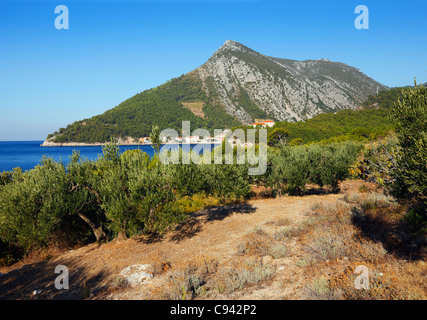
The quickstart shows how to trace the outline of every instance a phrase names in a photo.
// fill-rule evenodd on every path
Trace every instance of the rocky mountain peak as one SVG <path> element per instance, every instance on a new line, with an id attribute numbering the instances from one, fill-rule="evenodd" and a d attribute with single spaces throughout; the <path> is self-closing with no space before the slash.
<path id="1" fill-rule="evenodd" d="M 197 69 L 204 88 L 210 87 L 209 95 L 215 92 L 216 102 L 225 108 L 227 112 L 243 123 L 250 124 L 256 118 L 269 118 L 282 121 L 298 121 L 307 119 L 323 112 L 335 112 L 342 109 L 355 109 L 370 94 L 375 94 L 377 90 L 386 88 L 357 69 L 339 62 L 333 62 L 325 58 L 314 60 L 299 61 L 266 56 L 251 49 L 236 41 L 227 40 L 212 56 L 206 63 Z"/>
<path id="2" fill-rule="evenodd" d="M 245 46 L 238 42 L 230 40 L 226 40 L 224 44 L 217 50 L 215 52 L 212 57 L 214 57 L 218 54 L 222 52 L 236 51 L 243 52 L 247 51 Z"/>

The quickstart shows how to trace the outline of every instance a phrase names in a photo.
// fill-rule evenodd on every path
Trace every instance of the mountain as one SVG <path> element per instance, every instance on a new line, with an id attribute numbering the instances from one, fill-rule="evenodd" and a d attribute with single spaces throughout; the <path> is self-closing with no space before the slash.
<path id="1" fill-rule="evenodd" d="M 159 125 L 161 129 L 168 128 L 179 130 L 184 120 L 191 121 L 191 129 L 204 128 L 210 130 L 249 124 L 260 118 L 281 121 L 297 121 L 309 119 L 318 114 L 346 109 L 354 109 L 364 102 L 367 97 L 388 88 L 367 76 L 357 69 L 340 62 L 333 62 L 326 59 L 300 61 L 270 57 L 259 53 L 237 42 L 228 40 L 203 65 L 189 73 L 173 79 L 158 87 L 141 92 L 102 114 L 71 124 L 48 136 L 47 142 L 105 142 L 113 136 L 121 139 L 148 136 L 153 125 Z"/>
<path id="2" fill-rule="evenodd" d="M 326 59 L 299 61 L 269 57 L 256 52 L 236 42 L 228 40 L 206 63 L 197 69 L 202 82 L 210 81 L 219 95 L 219 101 L 226 109 L 228 113 L 234 116 L 244 123 L 250 123 L 255 118 L 269 117 L 281 121 L 296 121 L 308 119 L 319 113 L 335 111 L 342 109 L 353 109 L 363 102 L 368 95 L 387 88 L 365 75 L 357 69 L 344 64 L 330 61 Z"/>

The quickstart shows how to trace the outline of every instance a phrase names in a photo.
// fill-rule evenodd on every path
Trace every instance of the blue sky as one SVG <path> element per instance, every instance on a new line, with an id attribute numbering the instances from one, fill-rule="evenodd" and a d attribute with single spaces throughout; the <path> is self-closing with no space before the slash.
<path id="1" fill-rule="evenodd" d="M 411 85 L 415 76 L 418 82 L 427 82 L 427 0 L 385 1 L 380 0 L 362 1 L 343 0 L 329 1 L 307 0 L 296 1 L 242 0 L 177 0 L 173 1 L 137 0 L 76 0 L 72 1 L 52 0 L 39 1 L 0 0 L 0 140 L 43 140 L 48 134 L 70 123 L 102 113 L 135 94 L 163 83 L 172 78 L 188 72 L 203 64 L 227 39 L 234 40 L 266 55 L 299 60 L 327 58 L 333 61 L 343 62 L 358 68 L 367 75 L 388 86 Z M 354 27 L 355 7 L 362 4 L 369 8 L 369 30 L 358 30 Z M 66 5 L 69 10 L 69 30 L 57 30 L 53 24 L 57 16 L 54 12 L 56 5 Z"/>

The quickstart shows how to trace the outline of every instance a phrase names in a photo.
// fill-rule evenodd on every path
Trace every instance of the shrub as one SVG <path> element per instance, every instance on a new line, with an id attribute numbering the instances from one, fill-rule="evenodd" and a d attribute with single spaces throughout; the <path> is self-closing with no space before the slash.
<path id="1" fill-rule="evenodd" d="M 329 281 L 322 277 L 313 280 L 312 282 L 305 286 L 304 290 L 303 290 L 305 298 L 311 300 L 336 300 L 340 298 L 340 294 L 329 287 Z"/>
<path id="2" fill-rule="evenodd" d="M 171 300 L 189 300 L 194 298 L 207 292 L 206 284 L 210 275 L 214 275 L 217 270 L 217 260 L 201 255 L 200 255 L 187 262 L 183 265 L 174 266 L 173 269 L 167 272 L 167 281 L 160 288 L 156 288 L 153 293 L 155 298 Z"/>
<path id="3" fill-rule="evenodd" d="M 344 258 L 344 257 L 358 260 L 363 259 L 366 261 L 377 261 L 383 259 L 386 253 L 381 243 L 375 243 L 362 237 L 354 225 L 354 215 L 349 206 L 344 203 L 339 203 L 332 205 L 326 205 L 320 206 L 312 213 L 316 218 L 316 223 L 312 224 L 313 228 L 303 236 L 303 240 L 305 244 L 305 250 L 308 254 L 308 258 L 312 261 L 324 261 L 333 259 Z"/>
<path id="4" fill-rule="evenodd" d="M 270 169 L 266 181 L 266 185 L 272 189 L 274 194 L 281 195 L 285 190 L 291 194 L 301 194 L 304 189 L 307 182 L 307 159 L 305 149 L 304 147 L 282 147 L 279 151 L 273 154 L 270 160 Z"/>
<path id="5" fill-rule="evenodd" d="M 144 232 L 160 232 L 172 224 L 181 221 L 184 217 L 178 207 L 174 206 L 176 196 L 161 165 L 152 166 L 147 154 L 139 151 L 126 153 L 117 158 L 108 159 L 104 158 L 99 160 L 99 166 L 103 167 L 102 177 L 99 181 L 97 187 L 102 199 L 102 207 L 109 221 L 108 228 L 121 237 L 132 236 Z"/>
<path id="6" fill-rule="evenodd" d="M 395 181 L 391 192 L 399 198 L 404 198 L 408 195 L 414 196 L 427 203 L 427 131 L 427 88 L 422 85 L 418 86 L 415 82 L 415 88 L 402 91 L 404 97 L 396 103 L 391 109 L 391 117 L 396 121 L 396 135 L 398 140 L 399 150 L 396 160 L 396 168 L 391 174 Z"/>
<path id="7" fill-rule="evenodd" d="M 399 148 L 396 136 L 392 134 L 385 138 L 370 143 L 361 151 L 356 160 L 350 168 L 350 173 L 352 177 L 359 178 L 374 182 L 381 186 L 383 186 L 390 190 L 395 188 L 397 191 L 398 186 L 394 177 L 393 178 L 394 172 L 397 168 L 397 160 L 399 156 Z"/>
<path id="8" fill-rule="evenodd" d="M 256 229 L 256 230 L 249 232 L 244 236 L 243 241 L 239 246 L 240 253 L 245 254 L 260 256 L 264 256 L 269 254 L 274 239 L 268 234 L 261 229 Z"/>
<path id="9" fill-rule="evenodd" d="M 349 168 L 356 158 L 358 151 L 362 148 L 361 144 L 351 141 L 340 144 L 316 145 L 310 145 L 307 150 L 309 162 L 309 177 L 310 181 L 320 186 L 329 185 L 335 190 L 338 190 L 338 186 L 339 182 L 346 179 L 349 175 Z"/>
<path id="10" fill-rule="evenodd" d="M 0 186 L 8 184 L 11 182 L 12 182 L 13 171 L 2 171 L 4 172 L 0 172 Z"/>
<path id="11" fill-rule="evenodd" d="M 305 146 L 283 147 L 270 153 L 268 159 L 268 170 L 261 180 L 269 188 L 271 188 L 273 195 L 280 195 L 286 192 L 293 194 L 300 194 L 305 190 L 305 186 L 309 181 L 322 187 L 328 185 L 337 191 L 339 182 L 349 177 L 349 168 L 354 162 L 363 145 L 353 141 L 349 141 L 344 143 L 323 145 L 321 144 L 313 144 Z"/>
<path id="12" fill-rule="evenodd" d="M 273 245 L 272 245 L 269 251 L 271 256 L 276 259 L 281 258 L 282 258 L 288 255 L 288 250 L 286 245 L 284 244 L 275 244 Z"/>
<path id="13" fill-rule="evenodd" d="M 0 190 L 0 238 L 5 242 L 22 247 L 25 251 L 32 247 L 45 246 L 52 238 L 52 233 L 64 215 L 74 211 L 73 204 L 67 199 L 67 195 L 70 189 L 70 185 L 67 181 L 65 167 L 60 163 L 55 162 L 51 159 L 43 158 L 40 164 L 25 174 L 16 171 L 13 175 L 13 182 L 3 186 Z"/>
<path id="14" fill-rule="evenodd" d="M 273 234 L 274 239 L 278 240 L 282 240 L 287 239 L 287 238 L 292 236 L 293 232 L 293 228 L 291 227 L 285 227 L 280 229 Z"/>
<path id="15" fill-rule="evenodd" d="M 234 266 L 224 266 L 218 270 L 214 287 L 219 294 L 225 292 L 230 293 L 243 288 L 248 283 L 252 284 L 271 279 L 275 274 L 275 268 L 269 265 L 263 264 L 261 260 L 256 258 L 252 258 L 244 261 L 240 264 L 234 264 Z"/>

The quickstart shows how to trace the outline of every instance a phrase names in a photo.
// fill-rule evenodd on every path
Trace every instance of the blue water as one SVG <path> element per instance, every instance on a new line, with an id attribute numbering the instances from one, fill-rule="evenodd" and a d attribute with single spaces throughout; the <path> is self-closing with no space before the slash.
<path id="1" fill-rule="evenodd" d="M 0 172 L 12 170 L 14 168 L 19 167 L 25 171 L 33 168 L 40 163 L 41 160 L 44 155 L 52 158 L 56 161 L 61 161 L 65 163 L 69 162 L 73 150 L 80 151 L 80 154 L 83 159 L 94 160 L 98 158 L 102 153 L 102 146 L 56 147 L 41 147 L 40 145 L 44 141 L 0 141 Z M 127 150 L 139 149 L 147 153 L 151 157 L 154 155 L 154 149 L 149 145 L 136 145 L 134 146 L 120 146 L 120 152 L 122 153 Z M 214 145 L 211 146 L 213 150 Z M 209 144 L 205 146 L 209 147 Z"/>

